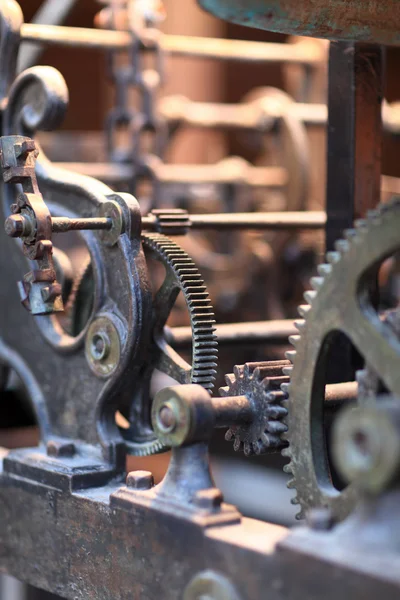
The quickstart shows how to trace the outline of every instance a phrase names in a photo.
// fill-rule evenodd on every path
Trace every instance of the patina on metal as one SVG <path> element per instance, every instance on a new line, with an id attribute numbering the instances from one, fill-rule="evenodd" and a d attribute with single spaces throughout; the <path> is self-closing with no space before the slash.
<path id="1" fill-rule="evenodd" d="M 377 271 L 382 261 L 399 250 L 398 232 L 400 213 L 400 202 L 396 198 L 391 203 L 371 212 L 368 218 L 357 221 L 355 229 L 346 231 L 346 238 L 336 242 L 334 251 L 327 254 L 327 263 L 318 267 L 319 275 L 311 280 L 313 289 L 305 294 L 306 304 L 298 309 L 302 319 L 295 323 L 298 329 L 298 334 L 290 338 L 295 349 L 287 355 L 294 365 L 284 370 L 290 377 L 290 384 L 281 386 L 289 395 L 288 401 L 284 404 L 288 410 L 288 431 L 282 436 L 289 441 L 289 447 L 281 452 L 291 460 L 285 469 L 292 477 L 288 486 L 296 489 L 295 503 L 300 505 L 300 518 L 307 509 L 323 505 L 330 507 L 336 519 L 343 519 L 351 512 L 357 501 L 357 488 L 351 484 L 341 491 L 333 486 L 327 454 L 323 419 L 326 377 L 330 349 L 338 332 L 343 332 L 368 364 L 372 366 L 387 389 L 394 394 L 399 394 L 398 366 L 400 355 L 400 343 L 397 331 L 381 318 L 375 307 L 374 298 Z M 358 400 L 361 404 L 370 402 L 368 398 L 360 394 Z"/>
<path id="2" fill-rule="evenodd" d="M 296 0 L 198 0 L 201 7 L 222 19 L 250 27 L 289 34 L 317 37 L 335 40 L 372 42 L 385 45 L 398 44 L 400 40 L 400 7 L 397 0 L 304 0 L 300 2 Z"/>

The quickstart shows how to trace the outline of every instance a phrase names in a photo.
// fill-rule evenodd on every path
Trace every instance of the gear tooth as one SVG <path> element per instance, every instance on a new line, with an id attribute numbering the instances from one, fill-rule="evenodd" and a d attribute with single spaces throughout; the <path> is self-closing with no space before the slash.
<path id="1" fill-rule="evenodd" d="M 225 386 L 219 388 L 219 395 L 224 397 L 225 396 L 229 396 L 229 387 Z"/>
<path id="2" fill-rule="evenodd" d="M 292 335 L 290 336 L 289 337 L 289 341 L 295 348 L 297 345 L 297 344 L 301 339 L 302 338 L 298 335 Z"/>
<path id="3" fill-rule="evenodd" d="M 287 474 L 293 475 L 293 471 L 292 468 L 291 463 L 290 463 L 283 465 L 283 471 Z"/>
<path id="4" fill-rule="evenodd" d="M 305 324 L 305 320 L 303 319 L 298 319 L 294 321 L 294 325 L 300 333 L 304 328 Z"/>
<path id="5" fill-rule="evenodd" d="M 317 295 L 317 292 L 313 290 L 309 290 L 304 293 L 304 298 L 309 305 L 313 304 L 312 303 L 315 299 Z"/>
<path id="6" fill-rule="evenodd" d="M 326 255 L 326 257 L 329 263 L 334 264 L 338 262 L 340 260 L 341 256 L 339 252 L 328 252 Z"/>
<path id="7" fill-rule="evenodd" d="M 290 503 L 293 505 L 298 505 L 300 504 L 299 500 L 297 496 L 293 497 L 295 498 L 291 498 Z M 296 517 L 297 519 L 297 514 Z"/>
<path id="8" fill-rule="evenodd" d="M 293 369 L 293 367 L 284 367 L 282 370 L 284 374 L 285 375 L 290 377 L 292 373 Z"/>
<path id="9" fill-rule="evenodd" d="M 246 441 L 245 443 L 244 441 L 243 447 L 245 456 L 248 457 L 254 454 L 253 448 L 251 443 Z"/>
<path id="10" fill-rule="evenodd" d="M 334 244 L 335 250 L 340 253 L 343 253 L 348 251 L 350 247 L 350 246 L 349 242 L 347 240 L 339 239 Z"/>
<path id="11" fill-rule="evenodd" d="M 240 450 L 241 446 L 241 441 L 239 437 L 237 435 L 234 440 L 234 442 L 233 446 L 235 451 L 238 452 Z"/>
<path id="12" fill-rule="evenodd" d="M 215 380 L 217 361 L 217 339 L 213 332 L 215 331 L 215 320 L 213 308 L 202 277 L 190 256 L 171 239 L 161 234 L 142 234 L 143 246 L 151 251 L 164 265 L 172 271 L 179 287 L 183 293 L 190 315 L 193 335 L 192 350 L 192 363 L 191 382 L 200 384 L 207 390 L 213 389 Z"/>
<path id="13" fill-rule="evenodd" d="M 368 219 L 372 219 L 376 217 L 380 216 L 380 211 L 376 209 L 369 209 L 367 212 L 367 217 Z M 381 206 L 382 208 L 382 205 Z"/>
<path id="14" fill-rule="evenodd" d="M 253 443 L 253 447 L 254 453 L 257 455 L 262 455 L 263 445 L 260 440 L 257 440 L 257 441 Z"/>
<path id="15" fill-rule="evenodd" d="M 299 315 L 305 319 L 307 316 L 307 315 L 311 308 L 311 306 L 307 304 L 308 305 L 301 305 L 298 307 L 298 311 Z"/>
<path id="16" fill-rule="evenodd" d="M 295 350 L 290 350 L 292 351 L 286 351 L 285 353 L 285 357 L 293 364 L 295 360 L 297 353 Z M 286 376 L 285 369 L 286 368 L 285 366 L 282 370 L 282 371 Z"/>
<path id="17" fill-rule="evenodd" d="M 243 370 L 243 374 L 245 378 L 249 378 L 252 376 L 256 376 L 256 374 L 257 368 L 259 374 L 258 363 L 245 363 Z"/>
<path id="18" fill-rule="evenodd" d="M 291 458 L 291 452 L 289 448 L 290 447 L 285 447 L 287 448 L 283 448 L 281 452 L 282 456 L 285 457 Z"/>
<path id="19" fill-rule="evenodd" d="M 344 236 L 346 240 L 351 241 L 357 234 L 356 230 L 353 228 L 349 229 L 346 229 L 343 233 Z"/>
<path id="20" fill-rule="evenodd" d="M 290 383 L 281 383 L 281 389 L 284 394 L 288 394 L 290 391 Z"/>
<path id="21" fill-rule="evenodd" d="M 295 481 L 294 479 L 290 479 L 287 483 L 287 488 L 292 489 L 296 489 Z"/>
<path id="22" fill-rule="evenodd" d="M 227 441 L 231 441 L 234 437 L 234 431 L 233 433 L 232 429 L 228 429 L 225 434 L 225 440 Z"/>
<path id="23" fill-rule="evenodd" d="M 235 365 L 233 371 L 234 369 L 234 379 L 239 379 L 243 378 L 245 369 L 245 365 Z"/>
<path id="24" fill-rule="evenodd" d="M 319 274 L 323 277 L 324 277 L 330 274 L 332 270 L 332 266 L 331 265 L 326 263 L 321 263 L 323 264 L 318 265 L 317 270 Z"/>
<path id="25" fill-rule="evenodd" d="M 312 285 L 313 290 L 318 291 L 322 286 L 324 282 L 324 281 L 323 277 L 312 277 L 310 281 L 311 287 Z"/>
<path id="26" fill-rule="evenodd" d="M 363 229 L 367 227 L 367 223 L 366 219 L 357 219 L 354 221 L 354 225 L 356 229 Z"/>
<path id="27" fill-rule="evenodd" d="M 234 384 L 235 382 L 235 378 L 233 374 L 225 374 L 224 378 L 230 393 L 230 390 Z"/>
<path id="28" fill-rule="evenodd" d="M 266 430 L 268 433 L 275 434 L 280 434 L 286 432 L 288 428 L 285 424 L 279 421 L 269 421 L 266 426 Z"/>

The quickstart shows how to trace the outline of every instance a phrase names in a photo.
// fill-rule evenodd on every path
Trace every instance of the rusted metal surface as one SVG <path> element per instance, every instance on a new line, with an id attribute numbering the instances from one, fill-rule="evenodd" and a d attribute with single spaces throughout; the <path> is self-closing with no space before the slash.
<path id="1" fill-rule="evenodd" d="M 225 20 L 251 27 L 290 34 L 317 37 L 335 40 L 372 42 L 386 45 L 400 43 L 400 6 L 397 0 L 330 0 L 304 0 L 300 3 L 296 0 L 198 0 L 202 7 L 216 16 Z"/>
<path id="2" fill-rule="evenodd" d="M 2 509 L 0 513 L 0 557 L 2 568 L 17 576 L 23 572 L 25 581 L 69 599 L 95 597 L 99 600 L 120 600 L 130 597 L 151 600 L 159 596 L 172 600 L 182 597 L 184 590 L 194 576 L 206 569 L 211 569 L 228 578 L 242 599 L 257 600 L 267 595 L 273 600 L 319 600 L 322 594 L 327 600 L 360 598 L 374 600 L 381 594 L 393 600 L 399 593 L 398 573 L 392 569 L 389 578 L 375 568 L 372 575 L 370 559 L 366 569 L 365 562 L 369 555 L 367 548 L 357 561 L 347 551 L 329 543 L 329 532 L 323 535 L 304 531 L 289 536 L 286 529 L 242 518 L 241 523 L 208 528 L 196 525 L 173 514 L 166 514 L 159 510 L 149 511 L 147 507 L 135 503 L 135 491 L 131 495 L 132 500 L 123 507 L 115 503 L 110 506 L 110 496 L 121 489 L 122 481 L 99 490 L 93 489 L 73 493 L 61 491 L 55 478 L 51 487 L 6 472 L 1 475 L 0 498 Z M 32 561 L 30 549 L 34 538 L 36 561 Z M 54 561 L 56 548 L 63 549 Z"/>
<path id="3" fill-rule="evenodd" d="M 399 597 L 397 506 L 400 443 L 397 408 L 391 412 L 380 404 L 380 427 L 358 431 L 354 417 L 340 421 L 332 459 L 351 484 L 343 490 L 335 489 L 336 475 L 329 462 L 325 429 L 340 407 L 377 395 L 380 382 L 398 396 L 399 340 L 396 313 L 379 315 L 371 299 L 377 262 L 398 250 L 399 201 L 379 211 L 340 242 L 320 272 L 300 311 L 307 321 L 272 320 L 215 325 L 214 312 L 202 276 L 188 253 L 166 236 L 195 232 L 184 239 L 197 247 L 202 229 L 226 232 L 203 258 L 220 287 L 238 293 L 222 280 L 228 254 L 236 281 L 257 280 L 256 293 L 266 305 L 281 273 L 277 268 L 298 229 L 327 230 L 328 246 L 338 229 L 375 203 L 380 192 L 381 55 L 379 47 L 353 44 L 332 47 L 329 107 L 329 147 L 330 155 L 327 211 L 300 211 L 309 193 L 306 124 L 324 123 L 327 107 L 297 106 L 292 97 L 272 87 L 254 91 L 240 108 L 185 103 L 159 116 L 155 97 L 163 79 L 162 54 L 270 62 L 293 62 L 308 69 L 322 60 L 319 51 L 306 42 L 292 46 L 167 36 L 155 30 L 154 10 L 161 5 L 149 3 L 146 19 L 138 3 L 111 2 L 110 13 L 127 12 L 120 32 L 23 25 L 21 32 L 25 40 L 109 51 L 117 100 L 107 121 L 109 163 L 76 167 L 135 188 L 144 178 L 154 183 L 144 217 L 131 194 L 113 192 L 100 182 L 53 165 L 43 154 L 37 163 L 34 193 L 43 190 L 46 234 L 80 231 L 89 256 L 67 299 L 88 316 L 75 336 L 52 316 L 32 317 L 21 310 L 11 285 L 0 288 L 0 365 L 2 386 L 7 386 L 13 369 L 29 393 L 41 431 L 40 447 L 0 453 L 0 569 L 59 596 L 76 600 L 176 599 L 270 600 L 367 600 Z M 228 428 L 226 439 L 248 456 L 280 449 L 292 460 L 286 468 L 303 514 L 312 510 L 299 534 L 244 518 L 213 483 L 207 446 L 215 427 Z M 4 55 L 2 135 L 36 136 L 37 129 L 58 127 L 67 105 L 67 89 L 61 75 L 52 68 L 36 67 L 14 79 L 20 24 L 14 0 L 7 0 L 0 8 L 16 18 L 1 22 L 0 55 Z M 236 19 L 285 26 L 324 36 L 362 36 L 385 36 L 378 17 L 393 7 L 392 28 L 400 19 L 393 2 L 364 4 L 360 27 L 360 2 L 302 3 L 286 0 L 246 4 L 237 0 L 228 4 Z M 163 162 L 166 140 L 183 125 L 258 130 L 266 146 L 270 134 L 283 150 L 269 161 L 267 151 L 256 166 L 234 156 L 212 165 L 170 165 Z M 0 209 L 9 236 L 0 230 L 0 273 L 7 285 L 26 265 L 15 239 L 42 236 L 41 221 L 10 210 L 17 190 L 3 187 Z M 294 347 L 285 359 L 241 363 L 228 373 L 219 397 L 211 397 L 217 366 L 217 335 L 223 345 L 257 344 L 287 344 L 288 335 Z M 335 386 L 326 381 L 329 341 L 335 331 L 344 330 L 366 358 L 364 373 Z M 184 186 L 220 185 L 215 214 L 175 208 Z M 151 471 L 126 472 L 126 454 L 147 455 L 171 448 L 171 459 L 165 476 L 156 486 Z M 384 475 L 372 499 L 358 494 L 355 470 L 340 467 L 354 461 L 354 449 L 375 463 L 361 474 L 370 482 L 371 471 Z M 190 328 L 165 326 L 180 292 L 190 315 Z M 253 243 L 249 261 L 242 261 L 243 229 L 266 231 L 248 236 Z M 173 187 L 168 210 L 160 210 L 160 188 Z M 151 287 L 148 267 L 154 259 L 163 269 Z M 7 175 L 10 137 L 3 139 L 1 158 Z M 282 234 L 267 231 L 287 231 L 274 256 L 269 240 Z M 347 516 L 361 498 L 364 507 L 337 527 L 334 522 Z M 126 125 L 128 146 L 119 146 L 118 128 Z M 276 197 L 289 211 L 266 212 Z M 122 70 L 117 53 L 129 50 L 130 63 Z M 243 187 L 255 195 L 243 211 Z M 224 10 L 224 1 L 202 0 L 204 4 Z M 177 351 L 192 347 L 191 365 Z M 138 105 L 133 112 L 128 94 L 138 92 Z M 305 277 L 294 260 L 293 279 Z M 386 117 L 395 129 L 394 113 L 386 107 Z M 282 293 L 275 308 L 281 316 Z"/>
<path id="4" fill-rule="evenodd" d="M 327 210 L 329 225 L 326 231 L 326 250 L 332 250 L 335 241 L 340 237 L 343 230 L 352 226 L 354 220 L 362 217 L 379 202 L 381 185 L 382 101 L 383 94 L 382 51 L 378 46 L 355 44 L 332 44 L 330 52 L 328 110 L 329 113 L 328 136 Z"/>

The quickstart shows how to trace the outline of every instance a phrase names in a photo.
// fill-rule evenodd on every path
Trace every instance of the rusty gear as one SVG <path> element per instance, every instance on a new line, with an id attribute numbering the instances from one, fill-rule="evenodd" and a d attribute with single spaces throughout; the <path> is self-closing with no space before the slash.
<path id="1" fill-rule="evenodd" d="M 394 329 L 382 319 L 374 307 L 374 293 L 379 267 L 384 260 L 400 249 L 400 199 L 396 199 L 390 203 L 368 213 L 368 218 L 356 222 L 355 228 L 345 232 L 345 238 L 336 242 L 335 251 L 327 254 L 327 263 L 318 267 L 319 276 L 310 280 L 313 290 L 305 293 L 306 304 L 298 308 L 302 319 L 295 323 L 300 335 L 291 336 L 290 340 L 295 349 L 287 353 L 287 357 L 294 365 L 284 369 L 284 373 L 290 377 L 290 384 L 284 383 L 281 388 L 288 396 L 282 403 L 289 410 L 285 421 L 289 430 L 281 436 L 290 444 L 281 453 L 291 460 L 283 469 L 292 476 L 287 486 L 297 491 L 291 503 L 300 505 L 300 511 L 296 518 L 302 518 L 308 509 L 324 506 L 330 508 L 335 519 L 340 520 L 347 516 L 357 501 L 356 487 L 351 484 L 341 491 L 336 490 L 332 482 L 324 435 L 323 412 L 325 397 L 325 373 L 329 352 L 329 344 L 337 332 L 344 332 L 354 346 L 364 358 L 367 365 L 372 364 L 387 392 L 398 396 L 400 392 L 399 364 L 400 358 L 400 341 Z M 358 402 L 363 403 L 363 398 L 359 395 Z"/>
<path id="2" fill-rule="evenodd" d="M 227 432 L 225 438 L 228 442 L 232 440 L 236 452 L 243 448 L 245 455 L 260 454 L 278 450 L 282 445 L 280 434 L 288 429 L 282 420 L 287 413 L 286 409 L 280 405 L 284 395 L 279 386 L 290 379 L 282 374 L 282 367 L 288 364 L 288 361 L 277 361 L 248 363 L 234 367 L 234 373 L 225 376 L 227 386 L 219 388 L 220 396 L 238 396 L 245 395 L 253 406 L 253 414 L 257 416 L 251 423 L 232 426 Z"/>

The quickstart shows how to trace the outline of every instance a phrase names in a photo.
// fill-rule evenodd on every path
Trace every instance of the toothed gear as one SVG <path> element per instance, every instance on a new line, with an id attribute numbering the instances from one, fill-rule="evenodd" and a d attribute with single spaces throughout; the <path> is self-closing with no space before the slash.
<path id="1" fill-rule="evenodd" d="M 215 334 L 215 324 L 214 310 L 204 282 L 195 264 L 188 254 L 173 241 L 164 235 L 158 234 L 144 234 L 143 239 L 143 244 L 146 254 L 150 252 L 156 259 L 163 263 L 167 270 L 167 277 L 162 287 L 166 284 L 172 290 L 182 291 L 189 312 L 193 337 L 192 344 L 192 366 L 179 379 L 179 383 L 195 383 L 211 391 L 215 384 L 218 350 L 217 338 Z M 158 322 L 156 326 L 160 329 L 164 327 L 166 319 L 161 319 L 162 323 Z M 155 310 L 161 308 L 156 299 L 155 304 Z M 163 305 L 162 310 L 166 310 Z"/>
<path id="2" fill-rule="evenodd" d="M 152 373 L 157 370 L 167 374 L 180 383 L 196 383 L 211 392 L 215 382 L 218 353 L 217 338 L 215 334 L 215 321 L 213 308 L 204 282 L 195 264 L 186 252 L 173 241 L 164 235 L 156 233 L 142 235 L 143 246 L 147 258 L 152 258 L 162 263 L 166 270 L 166 275 L 163 283 L 153 299 L 153 315 L 152 332 L 153 340 L 141 378 L 142 387 L 138 392 L 137 398 L 133 402 L 133 409 L 130 428 L 122 431 L 129 454 L 143 456 L 157 453 L 167 450 L 155 437 L 149 423 L 151 402 L 149 389 Z M 164 335 L 164 327 L 179 292 L 183 293 L 190 316 L 192 332 L 192 365 L 188 364 L 183 358 L 168 345 Z"/>
<path id="3" fill-rule="evenodd" d="M 265 453 L 279 450 L 282 446 L 281 433 L 287 430 L 287 426 L 281 421 L 288 411 L 280 404 L 284 397 L 284 393 L 280 389 L 281 383 L 287 383 L 289 378 L 282 374 L 282 368 L 287 366 L 288 361 L 272 361 L 264 362 L 248 363 L 234 367 L 234 373 L 225 376 L 227 386 L 219 388 L 220 396 L 240 396 L 245 395 L 252 405 L 255 417 L 251 423 L 231 427 L 224 436 L 227 441 L 233 441 L 235 451 L 243 449 L 246 456 Z"/>
<path id="4" fill-rule="evenodd" d="M 325 375 L 329 351 L 329 344 L 336 332 L 343 332 L 363 357 L 367 365 L 371 365 L 388 391 L 396 396 L 400 395 L 400 340 L 394 329 L 380 317 L 374 307 L 373 298 L 379 267 L 384 260 L 400 249 L 400 199 L 396 199 L 390 203 L 368 213 L 368 218 L 355 222 L 355 228 L 345 232 L 345 238 L 335 243 L 335 251 L 327 254 L 327 264 L 320 265 L 318 269 L 319 276 L 310 280 L 313 290 L 305 293 L 306 304 L 298 308 L 302 319 L 295 322 L 299 335 L 291 336 L 290 340 L 295 349 L 286 355 L 293 365 L 285 370 L 291 382 L 281 387 L 288 394 L 282 405 L 288 409 L 288 416 L 284 420 L 289 429 L 282 436 L 290 445 L 281 452 L 291 460 L 283 469 L 293 476 L 287 486 L 296 489 L 296 496 L 291 503 L 300 505 L 300 511 L 296 518 L 302 518 L 307 510 L 316 507 L 329 507 L 337 520 L 345 519 L 357 501 L 356 487 L 351 485 L 339 492 L 332 483 L 325 444 L 323 413 L 325 390 Z M 358 402 L 363 403 L 363 397 L 359 394 Z"/>

